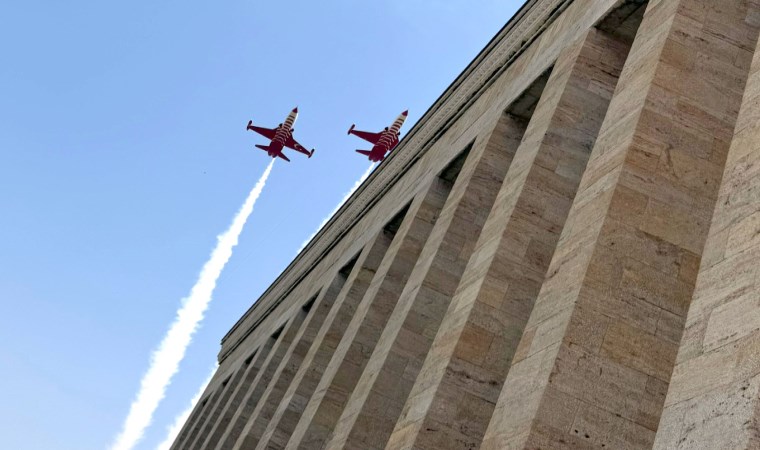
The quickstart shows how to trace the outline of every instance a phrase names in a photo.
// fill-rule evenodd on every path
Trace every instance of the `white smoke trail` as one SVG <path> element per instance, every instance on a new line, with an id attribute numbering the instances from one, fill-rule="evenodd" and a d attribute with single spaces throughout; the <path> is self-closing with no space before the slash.
<path id="1" fill-rule="evenodd" d="M 179 434 L 183 426 L 189 417 L 212 378 L 218 367 L 215 366 L 196 394 L 191 400 L 187 408 L 175 418 L 170 427 L 167 428 L 167 434 L 165 438 L 156 448 L 156 450 L 169 450 L 174 441 Z"/>
<path id="2" fill-rule="evenodd" d="M 375 166 L 373 162 L 344 196 L 334 209 L 328 214 L 317 228 L 301 245 L 297 251 L 296 254 L 300 253 L 305 247 L 340 208 L 364 181 L 368 178 Z"/>
<path id="3" fill-rule="evenodd" d="M 164 396 L 167 388 L 176 372 L 195 331 L 202 320 L 209 304 L 218 278 L 237 244 L 239 236 L 262 190 L 274 164 L 273 159 L 252 190 L 227 231 L 217 237 L 218 242 L 209 259 L 203 267 L 199 276 L 188 297 L 184 298 L 175 320 L 157 349 L 152 353 L 149 368 L 142 378 L 139 391 L 131 406 L 121 432 L 116 437 L 112 450 L 131 450 L 141 438 L 152 420 L 153 413 Z"/>

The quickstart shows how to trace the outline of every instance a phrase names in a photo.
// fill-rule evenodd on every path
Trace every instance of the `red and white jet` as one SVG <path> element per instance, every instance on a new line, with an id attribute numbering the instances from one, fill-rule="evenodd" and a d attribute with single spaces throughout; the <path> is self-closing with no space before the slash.
<path id="1" fill-rule="evenodd" d="M 355 150 L 359 153 L 368 156 L 369 160 L 373 162 L 382 161 L 385 157 L 386 153 L 392 150 L 399 142 L 400 129 L 408 115 L 408 111 L 404 111 L 396 118 L 391 126 L 378 133 L 367 132 L 355 130 L 355 125 L 352 125 L 348 131 L 348 134 L 353 134 L 373 144 L 372 150 Z"/>
<path id="2" fill-rule="evenodd" d="M 294 131 L 293 126 L 296 120 L 298 113 L 298 109 L 296 106 L 288 115 L 284 122 L 280 124 L 274 129 L 254 126 L 251 119 L 247 125 L 247 130 L 251 130 L 258 133 L 271 140 L 271 142 L 268 146 L 256 144 L 256 147 L 267 152 L 270 157 L 279 157 L 287 161 L 291 160 L 283 154 L 283 148 L 286 147 L 297 151 L 306 155 L 310 158 L 314 153 L 314 148 L 310 151 L 294 140 L 292 136 Z"/>

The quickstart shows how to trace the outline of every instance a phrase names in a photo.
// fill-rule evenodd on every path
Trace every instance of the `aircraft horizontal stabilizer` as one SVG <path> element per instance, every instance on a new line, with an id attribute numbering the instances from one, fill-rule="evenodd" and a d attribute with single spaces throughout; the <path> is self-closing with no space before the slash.
<path id="1" fill-rule="evenodd" d="M 366 156 L 369 156 L 371 153 L 371 151 L 367 150 L 361 150 L 357 149 L 356 152 Z"/>

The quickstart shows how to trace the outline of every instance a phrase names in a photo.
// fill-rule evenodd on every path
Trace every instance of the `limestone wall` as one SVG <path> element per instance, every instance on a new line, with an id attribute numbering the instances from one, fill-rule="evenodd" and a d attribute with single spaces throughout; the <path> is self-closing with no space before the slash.
<path id="1" fill-rule="evenodd" d="M 174 444 L 173 449 L 348 449 L 759 448 L 758 418 L 760 391 L 760 290 L 754 283 L 760 269 L 760 124 L 760 56 L 755 56 L 760 26 L 760 0 L 530 0 L 419 121 L 391 155 L 223 339 L 219 369 Z"/>

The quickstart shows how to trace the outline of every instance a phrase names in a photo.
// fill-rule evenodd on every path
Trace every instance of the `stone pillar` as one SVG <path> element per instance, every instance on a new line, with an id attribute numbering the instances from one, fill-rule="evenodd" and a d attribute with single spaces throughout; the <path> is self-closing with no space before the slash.
<path id="1" fill-rule="evenodd" d="M 276 342 L 275 338 L 270 337 L 255 353 L 245 361 L 240 369 L 244 372 L 241 383 L 235 387 L 234 391 L 229 401 L 224 406 L 219 418 L 214 424 L 205 442 L 219 442 L 226 431 L 235 414 L 257 376 L 269 353 Z"/>
<path id="2" fill-rule="evenodd" d="M 288 443 L 288 448 L 322 448 L 334 428 L 370 357 L 404 287 L 393 274 L 389 274 L 378 287 L 373 297 L 366 298 L 369 309 L 363 319 L 354 321 L 349 327 L 352 333 L 347 333 L 333 359 L 334 364 L 329 367 L 307 407 L 302 418 Z M 483 189 L 483 184 L 502 178 L 525 130 L 525 121 L 506 114 L 497 123 L 488 144 L 479 144 L 478 148 L 471 151 L 469 158 L 481 160 L 472 177 L 477 181 L 472 184 L 472 189 Z"/>
<path id="3" fill-rule="evenodd" d="M 324 289 L 313 300 L 312 304 L 306 303 L 299 313 L 306 314 L 305 325 L 300 327 L 294 340 L 272 378 L 277 382 L 270 384 L 264 392 L 262 399 L 269 399 L 273 387 L 281 385 L 285 380 L 289 380 L 288 376 L 293 365 L 297 370 L 303 347 L 310 345 L 316 331 L 323 321 L 325 316 L 332 306 L 345 281 L 345 268 L 335 276 L 331 285 Z M 213 448 L 219 441 L 219 433 L 212 432 L 205 435 L 205 440 L 199 448 Z M 257 418 L 262 405 L 266 402 L 259 401 L 250 416 L 242 434 L 245 435 L 250 427 L 253 420 Z M 226 423 L 219 426 L 226 427 Z"/>
<path id="4" fill-rule="evenodd" d="M 411 273 L 410 278 L 356 384 L 328 443 L 328 447 L 367 449 L 384 448 L 428 351 L 494 201 L 500 185 L 512 162 L 517 145 L 508 145 L 509 137 L 500 142 L 483 137 L 476 142 L 455 182 L 452 192 L 420 256 L 420 260 Z M 522 128 L 507 115 L 502 126 L 519 128 L 518 136 L 522 136 Z"/>
<path id="5" fill-rule="evenodd" d="M 391 296 L 403 287 L 438 216 L 448 194 L 448 186 L 438 180 L 416 197 L 409 207 L 397 232 L 366 293 L 351 306 L 351 313 L 327 322 L 320 333 L 324 338 L 318 337 L 319 346 L 313 346 L 314 353 L 306 357 L 309 364 L 302 365 L 302 371 L 291 386 L 292 388 L 281 403 L 258 447 L 263 448 L 283 448 L 287 443 L 315 389 L 320 381 L 349 325 L 360 321 L 367 315 L 368 299 L 378 295 L 378 288 L 382 286 L 382 295 Z"/>
<path id="6" fill-rule="evenodd" d="M 218 443 L 217 448 L 230 449 L 235 442 L 246 425 L 252 413 L 272 378 L 283 357 L 293 341 L 306 317 L 303 311 L 300 307 L 293 318 L 285 325 L 268 357 L 246 395 L 243 401 L 243 407 L 238 409 L 232 422 L 232 426 L 228 427 L 224 434 Z M 336 284 L 341 285 L 344 280 L 339 274 L 327 291 L 334 289 Z M 321 295 L 330 295 L 329 291 Z"/>
<path id="7" fill-rule="evenodd" d="M 226 405 L 243 376 L 245 372 L 245 367 L 240 367 L 226 380 L 222 384 L 220 389 L 221 394 L 213 405 L 206 419 L 200 428 L 200 431 L 194 440 L 189 440 L 183 448 L 197 449 L 201 448 L 201 444 L 205 441 L 209 433 L 224 409 Z"/>
<path id="8" fill-rule="evenodd" d="M 216 390 L 201 401 L 200 407 L 196 407 L 190 419 L 183 428 L 172 446 L 175 449 L 181 449 L 186 448 L 187 444 L 193 440 L 197 435 L 213 404 L 218 398 L 220 391 Z"/>
<path id="9" fill-rule="evenodd" d="M 760 417 L 760 310 L 758 306 L 758 278 L 760 274 L 760 215 L 758 205 L 760 198 L 760 124 L 758 120 L 760 100 L 760 53 L 756 50 L 731 146 L 726 162 L 716 208 L 714 213 L 676 362 L 655 441 L 655 449 L 752 449 L 760 447 L 760 436 L 757 431 Z M 760 25 L 755 15 L 754 26 Z"/>
<path id="10" fill-rule="evenodd" d="M 751 21 L 758 9 L 747 2 L 717 2 L 698 0 L 650 1 L 616 89 L 547 274 L 519 344 L 481 448 L 652 448 L 659 420 L 720 181 L 722 167 L 731 139 L 758 31 Z"/>
<path id="11" fill-rule="evenodd" d="M 323 297 L 316 307 L 316 312 L 302 329 L 302 334 L 298 336 L 287 357 L 283 361 L 274 376 L 275 383 L 271 384 L 258 403 L 241 436 L 242 442 L 239 449 L 252 449 L 258 444 L 270 420 L 301 365 L 325 319 L 330 311 L 334 306 L 338 295 L 334 291 L 335 295 Z M 346 286 L 350 286 L 348 297 L 359 296 L 366 290 L 390 244 L 392 236 L 382 231 L 365 247 L 352 268 L 343 268 L 342 272 L 350 272 L 346 281 Z"/>
<path id="12" fill-rule="evenodd" d="M 481 442 L 515 351 L 549 264 L 629 49 L 629 44 L 593 28 L 577 43 L 567 48 L 559 58 L 545 89 L 527 133 L 504 183 L 471 258 L 428 356 L 388 444 L 388 448 L 452 449 L 477 448 Z"/>

